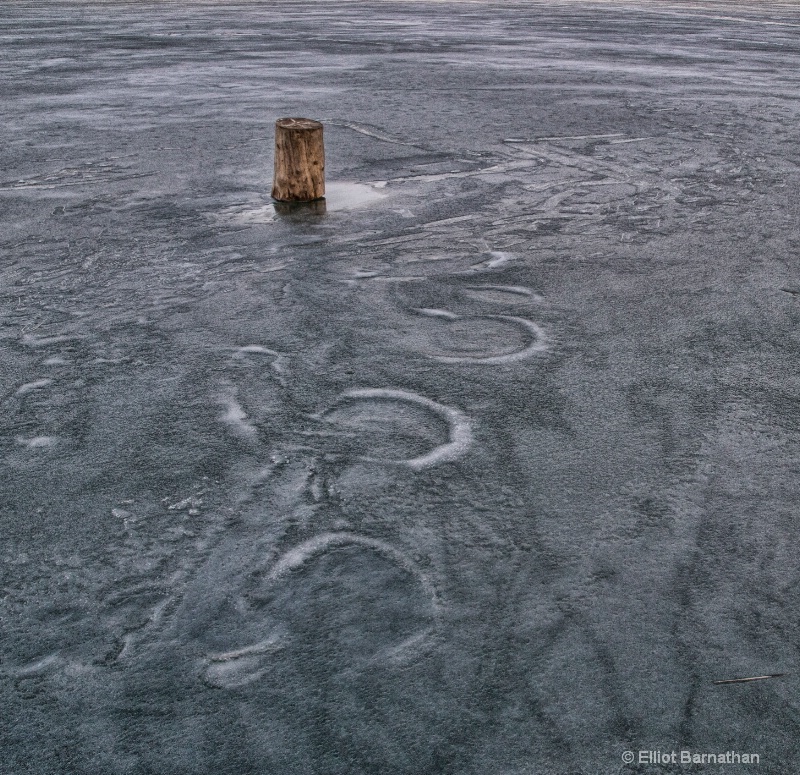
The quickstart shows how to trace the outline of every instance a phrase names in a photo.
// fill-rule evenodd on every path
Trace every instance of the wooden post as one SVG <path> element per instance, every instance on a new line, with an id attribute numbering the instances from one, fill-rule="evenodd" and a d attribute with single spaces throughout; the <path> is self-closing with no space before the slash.
<path id="1" fill-rule="evenodd" d="M 283 118 L 276 121 L 275 130 L 275 152 L 272 197 L 278 201 L 291 202 L 305 202 L 322 199 L 325 195 L 324 164 L 323 125 L 319 122 L 303 118 Z"/>

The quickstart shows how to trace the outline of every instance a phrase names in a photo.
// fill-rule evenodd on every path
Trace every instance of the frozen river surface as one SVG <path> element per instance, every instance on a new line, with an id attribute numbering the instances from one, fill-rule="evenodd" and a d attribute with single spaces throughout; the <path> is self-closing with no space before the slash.
<path id="1" fill-rule="evenodd" d="M 224 5 L 4 3 L 0 23 L 1 126 L 0 306 L 2 605 L 0 692 L 3 773 L 18 775 L 587 775 L 696 772 L 790 775 L 800 762 L 800 259 L 800 6 L 760 4 L 266 3 Z M 325 121 L 329 190 L 326 211 L 276 212 L 269 198 L 274 120 L 295 114 Z M 640 763 L 638 751 L 758 754 L 758 766 Z M 715 680 L 775 673 L 781 678 L 719 686 Z"/>

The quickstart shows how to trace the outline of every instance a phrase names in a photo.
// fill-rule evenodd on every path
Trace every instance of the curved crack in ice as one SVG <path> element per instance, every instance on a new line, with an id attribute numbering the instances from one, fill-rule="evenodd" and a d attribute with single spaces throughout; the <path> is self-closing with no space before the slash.
<path id="1" fill-rule="evenodd" d="M 533 301 L 542 301 L 542 297 L 534 291 L 522 285 L 468 285 L 465 289 L 468 296 L 475 296 L 480 298 L 480 293 L 473 293 L 476 291 L 496 291 L 499 293 L 506 293 L 515 296 L 523 296 Z M 490 299 L 491 302 L 497 299 Z"/>
<path id="2" fill-rule="evenodd" d="M 257 643 L 234 650 L 222 653 L 208 655 L 208 661 L 214 663 L 222 663 L 234 661 L 246 657 L 260 655 L 273 652 L 282 647 L 280 642 L 282 637 L 278 634 L 272 634 L 267 638 Z"/>
<path id="3" fill-rule="evenodd" d="M 15 391 L 15 396 L 21 396 L 41 388 L 50 386 L 55 381 L 50 378 L 44 378 L 28 383 L 24 384 Z"/>
<path id="4" fill-rule="evenodd" d="M 475 290 L 498 291 L 516 295 L 524 296 L 539 300 L 541 297 L 530 289 L 523 286 L 518 286 L 496 285 L 484 284 L 486 285 L 473 285 L 467 286 L 467 290 Z"/>
<path id="5" fill-rule="evenodd" d="M 425 316 L 442 318 L 450 320 L 455 320 L 459 319 L 459 316 L 449 311 L 432 308 L 417 308 L 415 311 L 420 314 Z"/>

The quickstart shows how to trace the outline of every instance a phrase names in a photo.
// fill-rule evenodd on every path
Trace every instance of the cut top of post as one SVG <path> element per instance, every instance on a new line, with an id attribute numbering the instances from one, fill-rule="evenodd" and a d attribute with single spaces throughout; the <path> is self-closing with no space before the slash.
<path id="1" fill-rule="evenodd" d="M 276 127 L 280 127 L 297 131 L 310 130 L 318 130 L 323 128 L 323 123 L 311 119 L 290 117 L 288 118 L 284 118 L 276 120 Z"/>

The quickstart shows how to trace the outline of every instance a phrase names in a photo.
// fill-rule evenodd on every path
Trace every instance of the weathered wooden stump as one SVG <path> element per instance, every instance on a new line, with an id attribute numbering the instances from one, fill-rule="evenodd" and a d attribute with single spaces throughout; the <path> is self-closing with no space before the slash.
<path id="1" fill-rule="evenodd" d="M 323 199 L 325 195 L 323 126 L 320 122 L 303 118 L 283 118 L 276 121 L 275 130 L 275 153 L 273 186 L 271 195 L 276 200 L 284 202 L 306 202 Z"/>

